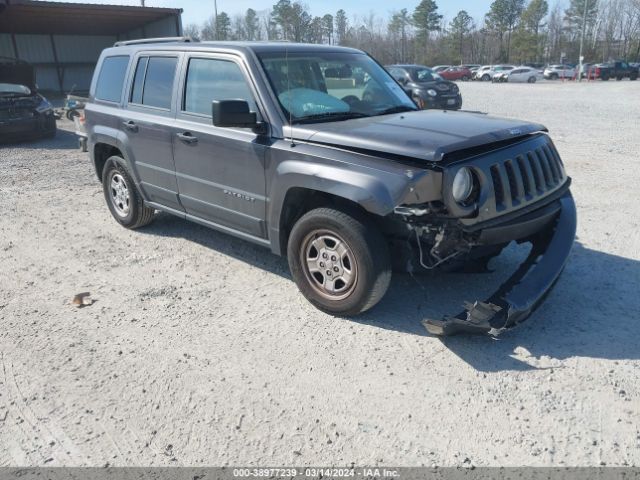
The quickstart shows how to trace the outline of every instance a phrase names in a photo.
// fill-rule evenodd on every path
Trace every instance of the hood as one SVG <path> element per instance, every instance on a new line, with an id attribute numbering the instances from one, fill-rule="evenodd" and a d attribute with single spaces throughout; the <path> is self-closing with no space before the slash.
<path id="1" fill-rule="evenodd" d="M 414 85 L 419 88 L 433 88 L 438 86 L 442 86 L 442 90 L 449 90 L 455 83 L 445 79 L 435 79 L 431 81 L 414 81 L 408 82 L 412 85 Z"/>
<path id="2" fill-rule="evenodd" d="M 463 112 L 452 112 L 436 110 L 419 111 L 342 121 L 295 126 L 292 133 L 294 139 L 304 141 L 360 150 L 373 151 L 417 159 L 429 162 L 439 162 L 448 153 L 512 139 L 536 132 L 547 131 L 543 125 L 489 116 L 481 113 Z"/>
<path id="3" fill-rule="evenodd" d="M 30 89 L 32 93 L 36 93 L 37 89 L 35 78 L 35 71 L 32 65 L 22 62 L 3 62 L 0 59 L 0 83 L 8 83 L 22 85 L 26 86 Z"/>

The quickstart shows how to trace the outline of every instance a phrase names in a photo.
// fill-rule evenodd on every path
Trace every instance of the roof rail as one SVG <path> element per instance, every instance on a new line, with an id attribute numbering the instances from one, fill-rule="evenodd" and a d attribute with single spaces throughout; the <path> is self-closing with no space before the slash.
<path id="1" fill-rule="evenodd" d="M 197 42 L 199 41 L 187 36 L 183 36 L 181 37 L 171 37 L 149 38 L 139 39 L 133 40 L 119 41 L 114 44 L 114 47 L 143 44 L 166 43 L 170 43 L 181 42 L 186 43 Z"/>

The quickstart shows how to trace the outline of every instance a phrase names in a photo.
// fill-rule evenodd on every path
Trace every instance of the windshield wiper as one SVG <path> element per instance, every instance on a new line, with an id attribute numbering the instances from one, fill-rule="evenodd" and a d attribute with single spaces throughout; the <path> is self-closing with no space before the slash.
<path id="1" fill-rule="evenodd" d="M 377 113 L 376 116 L 386 115 L 390 114 L 399 113 L 418 111 L 418 109 L 417 108 L 413 108 L 403 105 L 399 106 L 396 106 L 388 108 Z"/>
<path id="2" fill-rule="evenodd" d="M 327 121 L 336 120 L 345 120 L 359 118 L 369 117 L 369 115 L 363 113 L 357 112 L 326 112 L 307 116 L 296 119 L 293 123 L 299 124 L 302 123 L 312 123 L 318 121 L 329 120 Z"/>

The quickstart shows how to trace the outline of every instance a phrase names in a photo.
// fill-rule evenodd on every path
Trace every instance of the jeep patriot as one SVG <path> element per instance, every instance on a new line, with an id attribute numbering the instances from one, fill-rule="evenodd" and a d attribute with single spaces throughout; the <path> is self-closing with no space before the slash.
<path id="1" fill-rule="evenodd" d="M 286 255 L 293 279 L 304 296 L 319 309 L 337 316 L 354 316 L 378 304 L 389 286 L 392 270 L 429 272 L 484 269 L 510 242 L 531 243 L 531 253 L 510 278 L 487 299 L 466 301 L 463 312 L 442 318 L 425 318 L 423 324 L 431 334 L 446 335 L 462 331 L 495 334 L 526 319 L 545 298 L 562 273 L 576 234 L 576 212 L 564 166 L 544 125 L 468 112 L 421 111 L 401 87 L 373 58 L 361 51 L 337 46 L 252 42 L 194 42 L 186 38 L 122 41 L 102 53 L 93 78 L 86 116 L 90 154 L 110 212 L 122 226 L 133 229 L 149 224 L 159 209 L 269 248 L 275 254 Z"/>

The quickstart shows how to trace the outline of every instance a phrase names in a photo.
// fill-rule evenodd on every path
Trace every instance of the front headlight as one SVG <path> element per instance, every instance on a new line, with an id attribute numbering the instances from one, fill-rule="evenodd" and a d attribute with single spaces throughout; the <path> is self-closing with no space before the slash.
<path id="1" fill-rule="evenodd" d="M 432 89 L 428 89 L 427 92 L 427 93 L 429 96 L 436 97 L 437 95 L 437 94 L 436 90 Z"/>
<path id="2" fill-rule="evenodd" d="M 473 191 L 473 176 L 469 168 L 463 166 L 456 174 L 453 181 L 452 190 L 452 194 L 455 201 L 463 205 L 470 197 Z"/>

